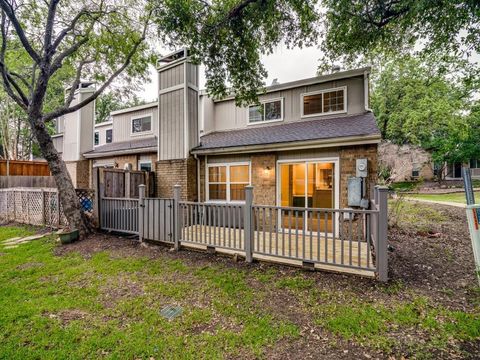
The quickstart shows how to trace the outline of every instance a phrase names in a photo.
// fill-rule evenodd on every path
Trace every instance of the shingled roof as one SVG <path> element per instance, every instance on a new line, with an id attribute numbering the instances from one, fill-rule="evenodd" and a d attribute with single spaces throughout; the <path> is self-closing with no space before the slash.
<path id="1" fill-rule="evenodd" d="M 157 151 L 158 141 L 156 137 L 150 137 L 146 138 L 142 138 L 136 139 L 129 141 L 118 142 L 114 142 L 99 146 L 95 147 L 94 150 L 84 153 L 84 156 L 88 158 L 93 157 L 98 157 L 118 154 L 119 155 L 129 153 L 139 153 L 147 151 Z"/>
<path id="2" fill-rule="evenodd" d="M 340 117 L 318 119 L 285 123 L 278 125 L 250 127 L 243 129 L 210 133 L 201 137 L 200 141 L 200 145 L 193 149 L 193 152 L 199 152 L 218 149 L 287 143 L 306 141 L 324 140 L 357 137 L 376 137 L 380 138 L 380 132 L 376 124 L 374 116 L 371 112 L 367 112 L 357 115 L 347 115 Z"/>

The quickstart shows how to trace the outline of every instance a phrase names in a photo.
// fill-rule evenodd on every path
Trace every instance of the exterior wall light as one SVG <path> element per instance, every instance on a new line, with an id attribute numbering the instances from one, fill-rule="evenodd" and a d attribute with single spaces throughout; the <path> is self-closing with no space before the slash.
<path id="1" fill-rule="evenodd" d="M 270 172 L 270 170 L 271 170 L 269 166 L 268 166 L 264 168 L 264 174 L 265 176 L 269 176 Z"/>

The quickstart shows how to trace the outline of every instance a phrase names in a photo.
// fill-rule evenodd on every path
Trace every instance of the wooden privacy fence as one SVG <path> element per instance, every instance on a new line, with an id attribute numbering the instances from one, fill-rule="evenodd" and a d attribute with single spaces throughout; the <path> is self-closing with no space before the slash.
<path id="1" fill-rule="evenodd" d="M 0 176 L 51 176 L 50 171 L 47 162 L 37 161 L 11 160 L 0 160 Z"/>
<path id="2" fill-rule="evenodd" d="M 139 199 L 101 199 L 101 225 L 103 229 L 134 233 L 138 233 L 141 240 L 151 240 L 172 243 L 177 250 L 183 246 L 241 255 L 249 262 L 255 259 L 313 268 L 353 273 L 368 276 L 376 276 L 382 281 L 387 281 L 387 188 L 374 187 L 371 210 L 305 208 L 257 205 L 253 205 L 253 187 L 246 187 L 246 203 L 231 204 L 221 203 L 199 203 L 180 200 L 180 186 L 174 187 L 174 199 L 156 199 L 144 197 L 144 186 L 140 186 Z"/>
<path id="3" fill-rule="evenodd" d="M 53 176 L 0 176 L 0 188 L 16 188 L 20 187 L 21 188 L 25 187 L 32 188 L 56 188 L 56 183 Z"/>
<path id="4" fill-rule="evenodd" d="M 5 221 L 11 221 L 33 225 L 57 227 L 67 226 L 68 222 L 64 214 L 60 203 L 57 189 L 10 188 L 8 189 L 0 189 L 0 220 Z M 94 191 L 89 189 L 76 189 L 78 198 L 84 212 L 89 216 L 93 216 L 94 198 Z"/>

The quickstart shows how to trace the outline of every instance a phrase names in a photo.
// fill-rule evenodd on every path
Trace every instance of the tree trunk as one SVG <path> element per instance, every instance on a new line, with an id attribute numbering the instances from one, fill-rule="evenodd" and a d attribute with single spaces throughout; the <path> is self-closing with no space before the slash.
<path id="1" fill-rule="evenodd" d="M 60 198 L 60 202 L 69 225 L 73 229 L 78 229 L 81 238 L 85 237 L 91 230 L 87 220 L 83 213 L 70 176 L 67 170 L 65 163 L 60 157 L 56 149 L 45 125 L 41 119 L 29 118 L 32 132 L 36 138 L 43 156 L 47 161 L 51 172 L 55 180 Z"/>

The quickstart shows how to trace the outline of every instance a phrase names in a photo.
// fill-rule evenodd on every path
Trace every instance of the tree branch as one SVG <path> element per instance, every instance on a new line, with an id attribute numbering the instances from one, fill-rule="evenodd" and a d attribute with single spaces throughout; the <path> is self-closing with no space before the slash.
<path id="1" fill-rule="evenodd" d="M 81 18 L 83 16 L 87 14 L 86 8 L 82 8 L 78 14 L 74 17 L 69 25 L 61 31 L 57 37 L 54 41 L 52 45 L 52 51 L 55 51 L 68 33 L 73 30 L 78 22 Z"/>
<path id="2" fill-rule="evenodd" d="M 0 0 L 0 7 L 9 19 L 13 25 L 18 36 L 22 44 L 27 52 L 30 56 L 36 63 L 40 63 L 41 59 L 37 52 L 33 48 L 28 40 L 24 31 L 20 23 L 15 15 L 13 7 L 5 0 Z"/>
<path id="3" fill-rule="evenodd" d="M 45 122 L 76 111 L 87 105 L 94 100 L 111 84 L 113 80 L 125 70 L 130 64 L 132 58 L 136 52 L 141 43 L 145 40 L 147 28 L 149 22 L 148 17 L 145 24 L 142 34 L 141 38 L 135 43 L 132 49 L 128 54 L 122 66 L 119 67 L 107 80 L 104 84 L 89 97 L 85 99 L 79 103 L 71 107 L 67 103 L 67 105 L 49 113 L 44 115 L 42 119 Z"/>
<path id="4" fill-rule="evenodd" d="M 75 94 L 75 90 L 76 90 L 80 83 L 82 70 L 84 65 L 88 64 L 93 62 L 93 60 L 83 60 L 85 61 L 81 61 L 77 69 L 75 78 L 73 83 L 72 84 L 70 89 L 69 94 L 65 102 L 66 106 L 70 106 Z"/>
<path id="5" fill-rule="evenodd" d="M 48 59 L 51 55 L 51 45 L 53 30 L 54 23 L 56 12 L 56 8 L 58 4 L 59 0 L 51 0 L 49 5 L 48 8 L 48 12 L 47 19 L 45 27 L 44 44 L 44 54 Z"/>
<path id="6" fill-rule="evenodd" d="M 1 27 L 2 42 L 0 50 L 0 70 L 3 82 L 4 88 L 7 93 L 18 105 L 24 109 L 28 108 L 28 100 L 19 86 L 14 80 L 8 71 L 5 65 L 5 56 L 7 43 L 6 24 L 6 16 L 3 11 L 1 18 L 0 28 Z M 13 86 L 17 92 L 17 94 L 15 94 L 11 86 Z"/>

